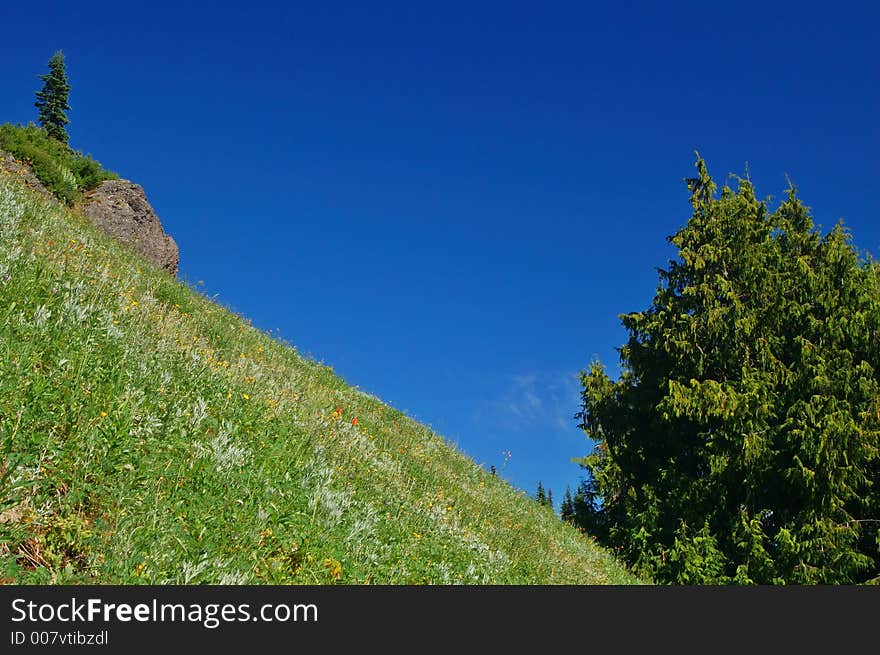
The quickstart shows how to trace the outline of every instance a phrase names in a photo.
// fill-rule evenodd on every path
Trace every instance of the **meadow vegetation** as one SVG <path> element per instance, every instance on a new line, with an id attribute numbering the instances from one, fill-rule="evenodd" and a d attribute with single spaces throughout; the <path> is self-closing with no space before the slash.
<path id="1" fill-rule="evenodd" d="M 37 195 L 9 176 L 0 176 L 0 569 L 0 580 L 18 583 L 312 583 L 474 583 L 638 583 L 637 579 L 587 536 L 477 464 L 431 430 L 344 381 L 329 368 L 308 359 L 182 283 L 157 270 L 98 231 L 76 212 Z M 70 193 L 87 187 L 105 173 L 75 166 L 79 159 L 35 138 L 34 130 L 5 128 L 0 145 L 23 156 L 22 144 L 41 144 L 52 157 L 31 156 L 34 166 L 62 166 L 71 172 Z"/>
<path id="2" fill-rule="evenodd" d="M 50 136 L 47 131 L 33 124 L 22 126 L 7 123 L 0 125 L 0 150 L 8 152 L 29 166 L 33 173 L 55 197 L 68 205 L 72 205 L 81 197 L 82 193 L 96 187 L 103 181 L 109 179 L 118 179 L 118 175 L 105 169 L 92 157 L 70 149 L 67 145 Z"/>

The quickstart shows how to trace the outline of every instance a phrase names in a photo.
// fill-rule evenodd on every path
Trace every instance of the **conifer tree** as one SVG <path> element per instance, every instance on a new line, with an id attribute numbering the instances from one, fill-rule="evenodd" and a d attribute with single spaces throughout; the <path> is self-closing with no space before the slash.
<path id="1" fill-rule="evenodd" d="M 548 487 L 547 491 L 546 500 L 546 505 L 551 508 L 553 508 L 553 500 L 552 489 Z"/>
<path id="2" fill-rule="evenodd" d="M 49 61 L 49 73 L 39 77 L 44 83 L 42 90 L 37 92 L 35 105 L 39 110 L 39 121 L 41 125 L 51 137 L 65 144 L 69 143 L 65 127 L 69 122 L 65 112 L 71 109 L 68 103 L 70 89 L 65 70 L 65 62 L 63 52 L 57 51 Z"/>
<path id="3" fill-rule="evenodd" d="M 599 495 L 592 480 L 582 480 L 578 486 L 571 503 L 573 524 L 589 534 L 601 540 L 606 535 L 604 517 L 600 507 Z"/>
<path id="4" fill-rule="evenodd" d="M 541 482 L 539 480 L 536 492 L 535 499 L 540 505 L 546 505 L 546 496 L 545 491 Z"/>
<path id="5" fill-rule="evenodd" d="M 660 272 L 660 283 L 650 308 L 620 317 L 630 336 L 620 351 L 622 376 L 614 382 L 597 361 L 584 373 L 580 425 L 597 446 L 583 461 L 600 502 L 593 505 L 603 542 L 619 551 L 631 565 L 665 583 L 861 583 L 880 576 L 880 265 L 860 257 L 841 224 L 822 236 L 792 186 L 775 212 L 756 198 L 751 181 L 739 178 L 736 191 L 725 185 L 719 195 L 702 159 L 697 158 L 697 176 L 688 180 L 693 211 L 688 223 L 670 239 L 679 256 Z"/>
<path id="6" fill-rule="evenodd" d="M 572 496 L 570 486 L 567 485 L 563 500 L 560 507 L 560 517 L 563 521 L 571 523 L 574 521 L 574 509 Z"/>

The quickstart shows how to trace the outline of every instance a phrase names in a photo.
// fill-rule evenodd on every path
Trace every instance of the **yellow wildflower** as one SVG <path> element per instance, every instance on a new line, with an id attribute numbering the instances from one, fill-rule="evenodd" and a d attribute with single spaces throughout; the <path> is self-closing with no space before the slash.
<path id="1" fill-rule="evenodd" d="M 342 576 L 342 568 L 341 563 L 336 560 L 332 558 L 328 558 L 324 560 L 324 565 L 328 570 L 330 574 L 334 581 L 338 581 Z"/>

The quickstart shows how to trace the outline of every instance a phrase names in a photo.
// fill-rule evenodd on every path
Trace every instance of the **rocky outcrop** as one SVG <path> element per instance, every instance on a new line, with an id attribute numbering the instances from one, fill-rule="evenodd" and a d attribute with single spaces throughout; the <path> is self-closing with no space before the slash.
<path id="1" fill-rule="evenodd" d="M 54 199 L 54 196 L 30 170 L 26 164 L 18 160 L 11 154 L 4 151 L 0 150 L 0 173 L 14 176 L 21 180 L 25 185 L 49 199 Z"/>
<path id="2" fill-rule="evenodd" d="M 179 254 L 177 245 L 171 237 L 166 234 L 157 215 L 148 201 L 142 187 L 127 180 L 108 180 L 84 195 L 82 203 L 82 213 L 96 225 L 109 235 L 131 246 L 142 256 L 173 275 L 177 275 Z"/>
<path id="3" fill-rule="evenodd" d="M 157 215 L 147 199 L 142 187 L 127 180 L 108 180 L 85 194 L 79 208 L 82 213 L 107 234 L 133 247 L 141 256 L 173 275 L 178 273 L 179 249 L 173 239 L 166 234 Z M 57 202 L 56 198 L 32 172 L 26 163 L 17 159 L 11 154 L 0 150 L 0 174 L 14 176 L 27 186 L 50 200 Z"/>

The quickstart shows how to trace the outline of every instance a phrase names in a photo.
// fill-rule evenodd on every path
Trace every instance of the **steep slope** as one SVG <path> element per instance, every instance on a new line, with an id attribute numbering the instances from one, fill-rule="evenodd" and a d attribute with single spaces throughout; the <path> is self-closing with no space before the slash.
<path id="1" fill-rule="evenodd" d="M 328 368 L 308 360 L 152 266 L 90 225 L 83 217 L 40 196 L 10 176 L 0 179 L 0 579 L 21 583 L 632 583 L 638 581 L 591 541 L 497 477 L 493 477 L 430 430 L 344 382 Z"/>

